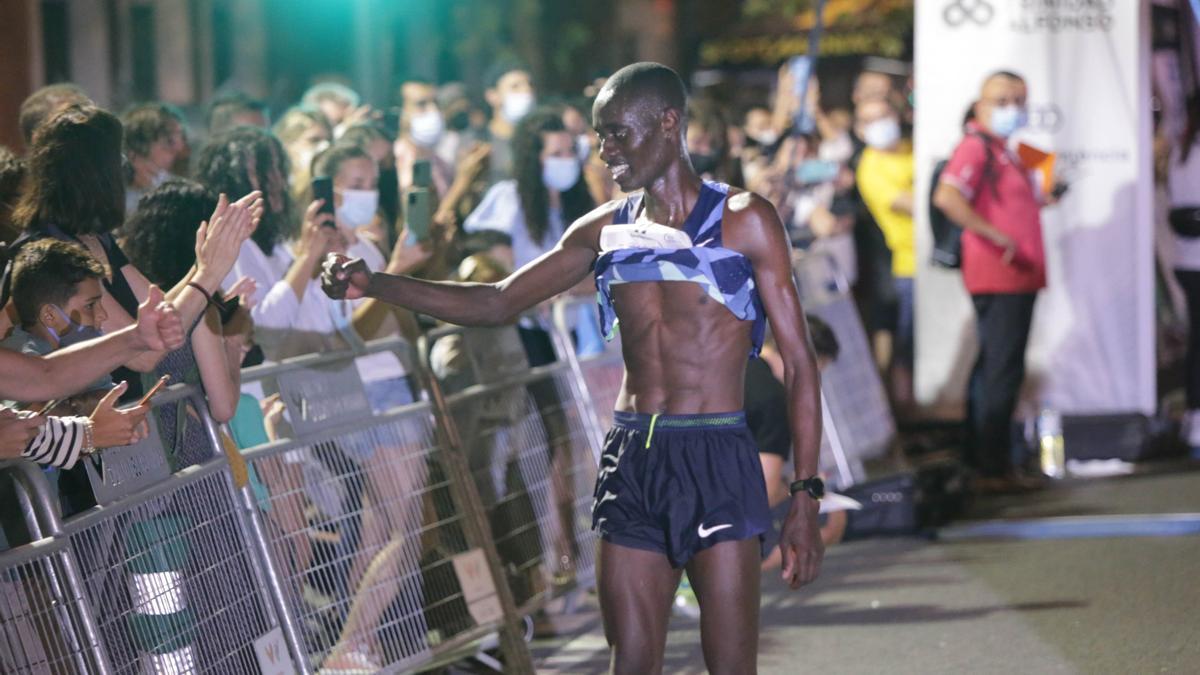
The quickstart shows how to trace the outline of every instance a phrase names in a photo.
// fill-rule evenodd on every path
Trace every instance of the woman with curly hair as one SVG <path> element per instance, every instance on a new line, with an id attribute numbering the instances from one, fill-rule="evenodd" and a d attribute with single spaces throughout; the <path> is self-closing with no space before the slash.
<path id="1" fill-rule="evenodd" d="M 161 375 L 171 375 L 171 383 L 197 384 L 206 397 L 210 414 L 219 424 L 233 418 L 239 400 L 241 363 L 248 349 L 248 330 L 226 332 L 225 324 L 249 327 L 249 320 L 234 321 L 236 312 L 244 312 L 234 301 L 237 294 L 252 294 L 254 282 L 246 278 L 231 288 L 228 304 L 215 298 L 193 326 L 183 347 L 167 355 L 152 372 L 143 375 L 143 384 L 147 386 Z M 128 221 L 124 248 L 131 262 L 142 271 L 150 281 L 170 288 L 185 277 L 195 260 L 195 251 L 189 236 L 191 226 L 216 209 L 218 196 L 197 182 L 174 178 L 156 187 L 142 198 L 138 210 Z M 172 450 L 176 470 L 208 460 L 211 451 L 198 417 L 188 401 L 184 400 L 173 406 L 159 408 L 159 425 L 164 444 Z"/>

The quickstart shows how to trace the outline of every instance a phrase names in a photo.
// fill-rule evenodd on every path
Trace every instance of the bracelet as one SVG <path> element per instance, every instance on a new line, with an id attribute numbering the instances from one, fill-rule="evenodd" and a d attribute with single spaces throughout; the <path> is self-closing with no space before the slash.
<path id="1" fill-rule="evenodd" d="M 93 421 L 88 417 L 84 417 L 84 438 L 80 453 L 81 456 L 93 453 L 95 449 L 93 431 Z"/>
<path id="2" fill-rule="evenodd" d="M 195 282 L 188 282 L 187 286 L 195 289 L 201 293 L 205 298 L 206 304 L 211 305 L 213 302 L 212 294 L 210 293 L 199 284 Z"/>

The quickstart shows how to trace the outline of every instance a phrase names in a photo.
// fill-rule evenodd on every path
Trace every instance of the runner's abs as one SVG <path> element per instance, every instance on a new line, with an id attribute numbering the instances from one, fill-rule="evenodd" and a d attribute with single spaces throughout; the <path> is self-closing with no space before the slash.
<path id="1" fill-rule="evenodd" d="M 734 317 L 725 307 L 713 301 L 696 284 L 688 282 L 643 282 L 623 285 L 614 290 L 615 309 L 618 316 L 626 369 L 624 385 L 616 409 L 630 412 L 680 414 L 717 413 L 741 410 L 746 357 L 751 341 L 751 325 Z"/>

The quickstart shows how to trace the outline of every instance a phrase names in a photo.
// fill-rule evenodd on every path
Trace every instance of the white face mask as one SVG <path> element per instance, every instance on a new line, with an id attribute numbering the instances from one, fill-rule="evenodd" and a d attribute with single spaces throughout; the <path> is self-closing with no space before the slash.
<path id="1" fill-rule="evenodd" d="M 514 92 L 508 94 L 504 97 L 501 112 L 503 117 L 510 123 L 516 123 L 526 115 L 532 109 L 534 102 L 534 95 L 530 92 Z"/>
<path id="2" fill-rule="evenodd" d="M 354 190 L 347 189 L 339 191 L 343 202 L 336 210 L 336 217 L 347 225 L 354 227 L 362 227 L 369 224 L 378 210 L 379 198 L 379 190 Z"/>
<path id="3" fill-rule="evenodd" d="M 747 135 L 761 146 L 768 147 L 774 145 L 779 138 L 779 134 L 773 130 L 766 130 L 753 134 L 747 133 Z"/>
<path id="4" fill-rule="evenodd" d="M 889 149 L 896 145 L 902 136 L 899 122 L 894 118 L 889 117 L 876 120 L 866 125 L 863 129 L 863 141 L 873 148 L 882 150 Z"/>
<path id="5" fill-rule="evenodd" d="M 161 185 L 171 178 L 170 173 L 165 169 L 159 169 L 151 179 L 151 189 Z"/>
<path id="6" fill-rule="evenodd" d="M 410 123 L 410 131 L 413 141 L 420 146 L 428 148 L 436 144 L 444 130 L 444 121 L 439 110 L 433 109 L 419 114 L 413 117 Z"/>
<path id="7" fill-rule="evenodd" d="M 581 171 L 579 161 L 573 157 L 550 157 L 543 160 L 543 169 L 542 176 L 545 186 L 549 189 L 559 192 L 563 192 L 574 186 L 579 179 Z"/>

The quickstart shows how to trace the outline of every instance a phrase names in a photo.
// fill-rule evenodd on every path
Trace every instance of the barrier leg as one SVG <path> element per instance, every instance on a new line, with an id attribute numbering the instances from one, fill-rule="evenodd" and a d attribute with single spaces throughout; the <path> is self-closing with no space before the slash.
<path id="1" fill-rule="evenodd" d="M 524 623 L 517 610 L 512 592 L 501 564 L 487 516 L 466 462 L 463 447 L 440 387 L 423 362 L 420 371 L 423 385 L 430 394 L 435 412 L 437 433 L 445 452 L 445 467 L 450 476 L 450 486 L 455 500 L 464 510 L 464 528 L 468 541 L 484 551 L 504 615 L 500 633 L 500 646 L 505 658 L 506 670 L 517 675 L 533 675 L 534 670 L 531 656 L 524 638 Z"/>
<path id="2" fill-rule="evenodd" d="M 311 672 L 302 638 L 295 619 L 290 611 L 284 586 L 281 582 L 279 571 L 275 569 L 269 549 L 269 543 L 264 531 L 257 503 L 251 490 L 245 483 L 245 463 L 236 471 L 230 465 L 229 486 L 236 494 L 232 495 L 234 503 L 241 506 L 235 519 L 246 540 L 252 543 L 251 568 L 255 575 L 257 584 L 268 589 L 272 602 L 276 621 L 291 652 L 293 663 L 300 673 L 307 675 Z M 219 451 L 225 447 L 216 423 L 210 416 L 206 405 L 198 405 L 205 431 L 213 448 Z"/>
<path id="3" fill-rule="evenodd" d="M 14 465 L 22 489 L 18 491 L 31 533 L 36 538 L 61 535 L 61 526 L 55 500 L 38 468 L 27 462 L 18 462 Z M 77 602 L 77 619 L 84 632 L 84 639 L 94 661 L 86 672 L 94 672 L 98 675 L 108 675 L 113 672 L 110 660 L 96 620 L 96 615 L 82 581 L 82 576 L 68 547 L 59 556 L 68 593 L 59 597 L 73 597 Z M 58 584 L 53 571 L 49 567 L 47 571 L 52 583 Z"/>

